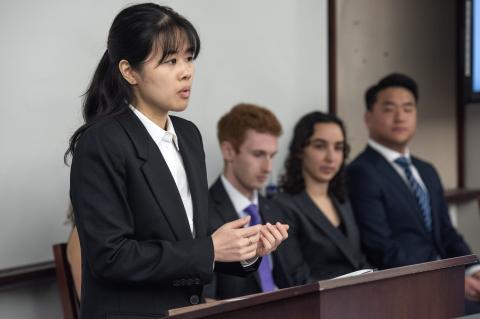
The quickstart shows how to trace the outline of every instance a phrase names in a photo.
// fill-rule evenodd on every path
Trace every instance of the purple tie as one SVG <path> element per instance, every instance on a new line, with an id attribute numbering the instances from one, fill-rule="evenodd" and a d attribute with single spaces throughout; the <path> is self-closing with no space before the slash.
<path id="1" fill-rule="evenodd" d="M 269 257 L 269 255 L 263 257 L 258 270 L 259 275 L 261 283 L 262 291 L 267 292 L 272 291 L 276 289 L 273 279 L 272 274 Z M 252 204 L 247 207 L 244 210 L 247 214 L 251 216 L 250 226 L 254 225 L 261 224 L 261 221 L 257 205 Z"/>

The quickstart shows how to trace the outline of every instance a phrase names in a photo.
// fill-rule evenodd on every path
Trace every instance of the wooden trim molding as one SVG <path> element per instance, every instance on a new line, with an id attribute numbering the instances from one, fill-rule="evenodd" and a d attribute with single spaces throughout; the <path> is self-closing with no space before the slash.
<path id="1" fill-rule="evenodd" d="M 54 279 L 55 275 L 55 265 L 53 261 L 44 262 L 27 265 L 0 270 L 0 288 L 13 285 L 21 284 L 33 281 L 47 279 Z"/>
<path id="2" fill-rule="evenodd" d="M 458 204 L 465 203 L 471 201 L 478 201 L 480 198 L 480 189 L 450 189 L 445 191 L 445 195 L 446 199 L 449 204 Z"/>

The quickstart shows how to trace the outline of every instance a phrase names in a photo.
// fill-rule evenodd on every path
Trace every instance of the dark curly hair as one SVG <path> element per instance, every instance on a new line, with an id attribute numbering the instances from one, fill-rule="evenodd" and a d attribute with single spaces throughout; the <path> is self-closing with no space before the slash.
<path id="1" fill-rule="evenodd" d="M 285 171 L 280 180 L 280 190 L 293 195 L 301 192 L 305 190 L 305 183 L 302 172 L 302 155 L 304 148 L 308 146 L 311 138 L 314 132 L 314 126 L 318 123 L 333 123 L 339 125 L 344 137 L 344 147 L 343 151 L 344 159 L 338 172 L 330 182 L 328 192 L 337 198 L 340 202 L 344 202 L 347 196 L 345 182 L 345 172 L 346 160 L 349 154 L 350 148 L 346 139 L 346 130 L 342 121 L 334 115 L 315 111 L 305 115 L 299 120 L 295 126 L 293 136 L 289 146 L 289 152 L 285 162 Z"/>

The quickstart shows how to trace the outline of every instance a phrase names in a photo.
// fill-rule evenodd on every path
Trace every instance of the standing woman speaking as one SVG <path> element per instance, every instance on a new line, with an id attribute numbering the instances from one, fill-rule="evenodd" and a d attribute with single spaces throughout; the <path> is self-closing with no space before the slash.
<path id="1" fill-rule="evenodd" d="M 279 225 L 272 231 L 261 225 L 246 227 L 250 218 L 240 219 L 224 225 L 211 235 L 207 235 L 207 182 L 204 152 L 200 133 L 194 124 L 186 120 L 168 115 L 169 111 L 182 111 L 187 107 L 194 74 L 194 61 L 200 51 L 200 41 L 197 32 L 190 22 L 169 8 L 148 3 L 130 6 L 120 12 L 114 20 L 109 32 L 107 49 L 100 61 L 84 99 L 83 108 L 84 124 L 72 135 L 66 156 L 72 155 L 70 193 L 82 250 L 82 285 L 81 318 L 149 318 L 165 315 L 168 309 L 202 302 L 202 286 L 210 281 L 214 269 L 240 275 L 255 270 L 260 262 L 258 257 L 270 253 L 287 237 L 288 225 Z"/>

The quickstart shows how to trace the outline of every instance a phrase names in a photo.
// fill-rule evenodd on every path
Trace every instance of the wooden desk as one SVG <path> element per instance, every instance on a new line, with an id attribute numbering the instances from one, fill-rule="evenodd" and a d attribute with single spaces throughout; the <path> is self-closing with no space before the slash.
<path id="1" fill-rule="evenodd" d="M 464 267 L 477 261 L 477 256 L 470 255 L 461 257 L 390 269 L 350 278 L 328 280 L 302 286 L 279 290 L 274 292 L 252 295 L 230 301 L 221 301 L 173 310 L 168 318 L 175 319 L 197 319 L 201 318 L 222 319 L 264 319 L 271 318 L 294 319 L 304 319 L 319 318 L 323 319 L 344 318 L 369 319 L 451 318 L 463 315 L 464 307 Z"/>

